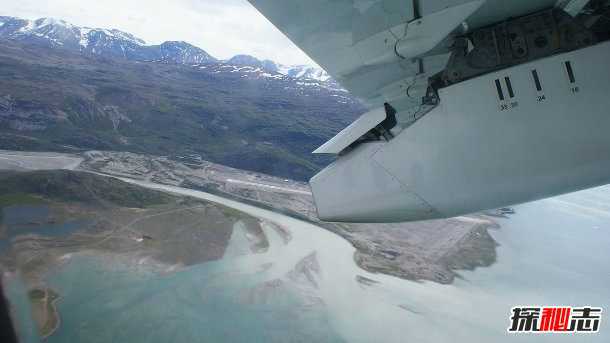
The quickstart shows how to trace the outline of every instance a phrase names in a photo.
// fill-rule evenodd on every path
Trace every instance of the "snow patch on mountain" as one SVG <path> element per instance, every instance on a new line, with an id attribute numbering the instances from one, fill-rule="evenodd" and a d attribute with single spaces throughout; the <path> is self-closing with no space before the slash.
<path id="1" fill-rule="evenodd" d="M 300 85 L 304 87 L 314 86 L 337 90 L 342 88 L 321 68 L 308 65 L 283 65 L 270 60 L 260 60 L 253 56 L 241 54 L 224 61 L 219 61 L 202 49 L 183 41 L 168 41 L 158 45 L 146 45 L 145 41 L 130 34 L 116 29 L 81 27 L 74 25 L 62 20 L 51 18 L 42 18 L 34 20 L 28 20 L 12 17 L 0 16 L 0 40 L 7 39 L 46 45 L 55 48 L 64 48 L 80 53 L 107 57 L 120 58 L 140 62 L 153 62 L 181 64 L 196 68 L 205 69 L 207 64 L 218 64 L 213 73 L 223 72 L 242 73 L 241 77 L 274 79 L 279 80 L 288 78 L 306 81 L 311 80 L 316 82 Z"/>
<path id="2" fill-rule="evenodd" d="M 26 40 L 32 38 L 42 41 L 46 41 L 55 45 L 64 45 L 74 47 L 78 45 L 83 48 L 88 48 L 92 44 L 100 43 L 99 42 L 93 43 L 95 37 L 98 41 L 110 42 L 115 42 L 124 44 L 145 45 L 144 41 L 128 33 L 114 29 L 109 30 L 105 29 L 82 27 L 78 27 L 63 20 L 52 18 L 42 18 L 34 20 L 28 20 L 11 17 L 0 17 L 3 24 L 3 31 L 0 35 L 0 38 L 8 38 L 22 40 Z"/>
<path id="3" fill-rule="evenodd" d="M 160 61 L 180 64 L 195 65 L 215 61 L 215 58 L 210 55 L 203 50 L 184 41 L 167 41 L 158 46 L 161 56 Z"/>
<path id="4" fill-rule="evenodd" d="M 282 65 L 269 60 L 260 60 L 255 57 L 248 55 L 237 55 L 224 62 L 231 65 L 258 67 L 263 68 L 266 72 L 276 73 L 296 79 L 310 79 L 324 82 L 331 81 L 331 76 L 322 69 L 317 67 L 306 65 Z"/>
<path id="5" fill-rule="evenodd" d="M 112 29 L 110 30 L 104 29 L 103 31 L 108 35 L 117 39 L 121 40 L 128 41 L 137 45 L 145 45 L 146 43 L 145 41 L 132 35 L 132 34 L 121 31 L 116 29 Z M 99 30 L 101 29 L 97 29 L 95 30 Z"/>
<path id="6" fill-rule="evenodd" d="M 173 63 L 191 65 L 212 62 L 217 60 L 203 50 L 188 43 L 171 41 L 158 45 L 146 45 L 145 41 L 129 33 L 114 29 L 95 28 L 75 26 L 65 21 L 52 18 L 42 18 L 35 20 L 27 20 L 11 17 L 0 17 L 0 19 L 4 24 L 0 30 L 0 39 L 6 39 L 45 44 L 51 47 L 61 47 L 78 52 L 108 57 L 115 57 L 138 61 Z"/>
<path id="7" fill-rule="evenodd" d="M 294 65 L 292 66 L 280 66 L 279 72 L 285 75 L 290 76 L 294 78 L 301 79 L 311 79 L 320 81 L 325 82 L 331 79 L 330 75 L 322 69 L 311 66 L 305 65 Z"/>
<path id="8" fill-rule="evenodd" d="M 80 30 L 80 35 L 79 44 L 82 48 L 86 48 L 89 44 L 89 33 L 94 30 L 86 27 Z"/>

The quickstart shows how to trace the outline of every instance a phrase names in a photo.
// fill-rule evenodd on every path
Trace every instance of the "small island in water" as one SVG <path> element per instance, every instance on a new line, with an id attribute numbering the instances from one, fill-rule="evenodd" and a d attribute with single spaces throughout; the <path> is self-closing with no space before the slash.
<path id="1" fill-rule="evenodd" d="M 129 259 L 131 264 L 154 268 L 158 271 L 168 273 L 205 262 L 222 258 L 237 221 L 245 229 L 248 250 L 254 252 L 265 250 L 268 244 L 258 219 L 224 206 L 182 196 L 177 196 L 136 186 L 116 179 L 83 172 L 56 170 L 28 172 L 0 172 L 0 263 L 5 275 L 20 275 L 28 288 L 27 295 L 31 304 L 32 316 L 43 339 L 51 335 L 60 327 L 61 315 L 56 304 L 62 301 L 62 294 L 47 281 L 53 273 L 77 254 Z"/>

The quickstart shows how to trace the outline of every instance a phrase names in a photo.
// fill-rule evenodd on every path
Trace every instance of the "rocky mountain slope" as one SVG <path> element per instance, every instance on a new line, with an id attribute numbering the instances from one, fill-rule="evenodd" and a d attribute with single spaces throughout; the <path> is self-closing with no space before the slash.
<path id="1" fill-rule="evenodd" d="M 365 108 L 330 79 L 318 73 L 316 78 L 306 77 L 307 71 L 298 72 L 275 63 L 242 56 L 228 61 L 219 61 L 203 50 L 183 42 L 167 42 L 157 46 L 149 46 L 133 35 L 115 30 L 81 28 L 62 21 L 47 19 L 32 21 L 0 16 L 0 145 L 5 149 L 40 150 L 118 150 L 169 156 L 193 156 L 238 168 L 302 180 L 306 179 L 327 163 L 328 159 L 312 156 L 311 152 L 356 118 Z"/>
<path id="2" fill-rule="evenodd" d="M 131 34 L 114 29 L 98 29 L 76 26 L 65 21 L 52 18 L 42 18 L 35 20 L 29 20 L 12 17 L 0 16 L 0 40 L 9 40 L 70 50 L 88 55 L 121 58 L 129 60 L 151 62 L 150 61 L 191 65 L 213 63 L 220 61 L 202 49 L 183 41 L 168 41 L 158 45 L 147 45 L 145 41 Z M 261 61 L 250 55 L 238 55 L 224 62 L 228 64 L 240 66 L 244 65 L 263 68 L 267 71 L 301 79 L 312 79 L 324 82 L 330 80 L 330 76 L 323 70 L 316 67 L 304 65 L 284 65 L 268 60 Z"/>
<path id="3" fill-rule="evenodd" d="M 277 73 L 297 79 L 307 79 L 325 82 L 334 82 L 331 78 L 331 76 L 322 69 L 306 65 L 283 65 L 270 60 L 261 60 L 249 55 L 237 55 L 226 61 L 227 64 L 239 66 L 249 66 L 263 69 L 269 72 Z"/>
<path id="4" fill-rule="evenodd" d="M 128 60 L 169 62 L 184 64 L 197 64 L 216 61 L 216 59 L 203 50 L 185 42 L 170 41 L 157 45 L 146 45 L 144 41 L 130 34 L 114 29 L 96 29 L 76 26 L 64 21 L 51 18 L 42 18 L 35 20 L 28 20 L 11 17 L 0 17 L 0 39 L 15 41 L 30 44 L 35 44 L 48 47 L 59 48 L 88 55 L 93 55 L 107 57 L 123 58 Z"/>

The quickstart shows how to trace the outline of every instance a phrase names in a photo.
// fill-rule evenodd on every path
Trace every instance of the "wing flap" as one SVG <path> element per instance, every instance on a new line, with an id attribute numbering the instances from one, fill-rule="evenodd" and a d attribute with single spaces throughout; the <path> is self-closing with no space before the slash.
<path id="1" fill-rule="evenodd" d="M 337 135 L 313 152 L 315 154 L 338 154 L 378 125 L 386 118 L 385 108 L 381 107 L 365 113 L 350 125 L 340 132 Z"/>

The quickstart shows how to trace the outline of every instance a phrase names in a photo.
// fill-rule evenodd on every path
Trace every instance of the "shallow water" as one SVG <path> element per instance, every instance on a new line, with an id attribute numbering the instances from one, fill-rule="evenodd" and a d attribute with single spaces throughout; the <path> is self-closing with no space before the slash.
<path id="1" fill-rule="evenodd" d="M 76 256 L 51 277 L 51 283 L 64 298 L 58 302 L 63 324 L 49 342 L 72 341 L 125 342 L 262 341 L 439 342 L 540 341 L 609 342 L 610 337 L 603 319 L 600 333 L 576 336 L 566 335 L 524 335 L 516 337 L 507 333 L 511 307 L 519 305 L 589 305 L 607 308 L 610 304 L 610 249 L 610 188 L 606 187 L 515 207 L 517 213 L 508 219 L 499 219 L 502 228 L 491 233 L 499 243 L 497 263 L 490 267 L 460 273 L 463 277 L 450 286 L 428 282 L 411 282 L 388 276 L 368 273 L 358 268 L 353 261 L 354 248 L 345 240 L 316 226 L 272 212 L 196 191 L 131 181 L 139 184 L 214 201 L 280 224 L 290 230 L 293 239 L 286 245 L 271 227 L 262 227 L 271 244 L 268 252 L 253 255 L 246 252 L 245 230 L 236 227 L 224 259 L 164 275 L 140 266 L 134 266 L 119 257 L 115 259 Z M 380 282 L 371 286 L 365 286 L 356 281 L 357 274 Z M 314 255 L 320 270 L 313 264 L 302 264 Z"/>
<path id="2" fill-rule="evenodd" d="M 47 223 L 50 212 L 49 207 L 44 205 L 20 205 L 1 208 L 2 214 L 0 220 L 6 227 L 5 236 L 0 239 L 0 253 L 9 247 L 13 238 L 19 235 L 34 234 L 53 237 L 62 237 L 67 236 L 75 232 L 88 229 L 91 222 L 87 220 L 71 220 L 61 223 Z"/>

